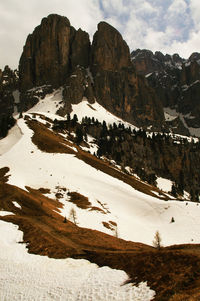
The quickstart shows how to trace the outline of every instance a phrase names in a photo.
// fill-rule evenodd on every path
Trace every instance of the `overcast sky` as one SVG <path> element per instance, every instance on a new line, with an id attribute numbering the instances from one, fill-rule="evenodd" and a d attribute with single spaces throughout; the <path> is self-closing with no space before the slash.
<path id="1" fill-rule="evenodd" d="M 7 64 L 13 68 L 17 67 L 27 35 L 33 32 L 34 28 L 40 24 L 42 18 L 52 13 L 56 13 L 68 17 L 71 23 L 76 29 L 81 28 L 89 33 L 91 38 L 96 30 L 98 23 L 103 20 L 109 23 L 119 30 L 128 44 L 131 51 L 138 48 L 145 48 L 154 51 L 158 50 L 168 54 L 179 53 L 183 58 L 188 58 L 192 52 L 200 52 L 200 0 L 0 0 L 0 68 L 4 68 Z"/>

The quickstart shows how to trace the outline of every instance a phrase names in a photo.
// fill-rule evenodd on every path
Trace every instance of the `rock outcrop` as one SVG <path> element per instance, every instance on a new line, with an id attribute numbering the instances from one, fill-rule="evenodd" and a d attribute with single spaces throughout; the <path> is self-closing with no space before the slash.
<path id="1" fill-rule="evenodd" d="M 16 70 L 14 71 L 12 70 L 7 66 L 6 65 L 3 71 L 0 70 L 0 138 L 6 137 L 8 129 L 11 128 L 14 123 L 13 115 L 14 109 L 14 98 L 13 93 L 18 87 L 18 75 Z"/>
<path id="2" fill-rule="evenodd" d="M 101 22 L 98 26 L 98 29 L 94 36 L 91 53 L 91 68 L 94 79 L 94 88 L 97 101 L 110 111 L 123 119 L 140 126 L 146 127 L 151 125 L 159 129 L 164 119 L 162 108 L 153 90 L 148 86 L 143 78 L 136 75 L 133 65 L 131 62 L 129 48 L 119 32 L 110 25 L 105 22 Z"/>
<path id="3" fill-rule="evenodd" d="M 197 133 L 196 129 L 200 128 L 200 97 L 199 99 L 200 91 L 200 53 L 193 53 L 188 60 L 182 59 L 179 55 L 175 54 L 171 56 L 169 55 L 164 55 L 158 51 L 154 53 L 148 50 L 141 50 L 139 49 L 131 53 L 133 63 L 137 73 L 145 76 L 149 84 L 154 90 L 158 96 L 164 108 L 169 108 L 175 111 L 176 113 L 178 123 L 167 121 L 168 125 L 174 133 L 185 134 L 192 134 Z"/>
<path id="4" fill-rule="evenodd" d="M 90 43 L 88 34 L 80 29 L 77 31 L 71 26 L 69 20 L 65 17 L 54 14 L 44 18 L 39 26 L 35 28 L 34 32 L 28 36 L 23 51 L 19 64 L 20 87 L 21 91 L 25 91 L 36 86 L 51 85 L 54 87 L 58 87 L 64 84 L 66 79 L 74 67 L 78 65 L 86 67 L 88 66 L 89 59 Z"/>
<path id="5" fill-rule="evenodd" d="M 131 60 L 130 59 L 130 55 L 129 48 L 125 41 L 122 38 L 121 34 L 112 26 L 105 22 L 100 22 L 98 25 L 98 29 L 94 35 L 93 39 L 92 48 L 91 62 L 92 72 L 96 73 L 101 70 L 108 71 L 119 71 L 125 68 L 130 67 Z"/>

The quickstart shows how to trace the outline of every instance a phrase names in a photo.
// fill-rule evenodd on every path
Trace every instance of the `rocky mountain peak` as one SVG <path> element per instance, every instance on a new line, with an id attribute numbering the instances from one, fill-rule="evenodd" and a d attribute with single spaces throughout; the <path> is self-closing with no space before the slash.
<path id="1" fill-rule="evenodd" d="M 91 103 L 95 99 L 108 110 L 125 120 L 145 128 L 151 127 L 152 130 L 169 130 L 164 118 L 164 112 L 163 107 L 177 108 L 180 112 L 187 114 L 194 111 L 190 104 L 191 93 L 198 88 L 199 70 L 198 57 L 197 53 L 192 54 L 188 61 L 184 60 L 177 54 L 172 55 L 164 54 L 158 51 L 154 53 L 146 49 L 137 49 L 130 54 L 129 48 L 119 32 L 112 26 L 104 21 L 99 23 L 91 45 L 88 33 L 80 29 L 76 30 L 72 27 L 69 20 L 65 17 L 53 14 L 41 20 L 41 24 L 27 38 L 19 64 L 19 68 L 21 109 L 25 111 L 37 103 L 40 96 L 34 94 L 32 88 L 38 87 L 39 91 L 43 90 L 42 95 L 52 92 L 52 89 L 63 86 L 63 106 L 58 113 L 64 115 L 71 111 L 72 104 L 78 104 L 85 96 Z M 189 134 L 188 130 L 181 130 L 181 134 Z M 178 123 L 178 133 L 180 128 L 185 129 L 183 125 Z M 198 96 L 195 96 L 195 105 L 198 104 Z M 172 125 L 173 131 L 176 126 Z"/>
<path id="2" fill-rule="evenodd" d="M 70 24 L 69 20 L 65 17 L 53 14 L 42 20 L 41 24 L 37 27 L 35 29 L 27 38 L 19 64 L 19 68 L 21 92 L 36 86 L 40 86 L 44 84 L 51 84 L 54 88 L 62 85 L 74 66 L 79 65 L 87 66 L 90 46 L 89 35 L 81 30 L 76 31 Z"/>
<path id="3" fill-rule="evenodd" d="M 118 71 L 125 67 L 130 66 L 130 54 L 129 47 L 123 39 L 120 33 L 112 26 L 105 22 L 100 22 L 98 25 L 98 29 L 94 35 L 92 46 L 92 68 L 95 73 L 99 70 L 112 71 Z"/>
<path id="4" fill-rule="evenodd" d="M 200 60 L 200 53 L 196 52 L 195 52 L 191 54 L 188 60 L 189 61 L 196 61 Z"/>
<path id="5" fill-rule="evenodd" d="M 152 51 L 145 49 L 138 49 L 131 52 L 131 59 L 135 67 L 137 73 L 139 74 L 146 75 L 153 72 L 162 72 L 164 69 L 169 68 L 181 68 L 183 63 L 186 61 L 177 54 L 170 55 L 168 54 L 164 55 L 162 52 L 158 51 L 157 50 L 154 54 Z"/>

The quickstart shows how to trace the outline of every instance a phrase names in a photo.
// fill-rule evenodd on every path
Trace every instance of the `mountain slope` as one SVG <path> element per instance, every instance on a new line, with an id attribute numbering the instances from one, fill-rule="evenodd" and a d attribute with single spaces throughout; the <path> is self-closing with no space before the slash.
<path id="1" fill-rule="evenodd" d="M 65 205 L 62 214 L 67 217 L 72 206 L 68 200 L 69 199 L 68 192 L 77 192 L 86 197 L 91 204 L 90 207 L 101 208 L 97 211 L 84 210 L 76 207 L 77 214 L 77 218 L 81 226 L 97 229 L 112 234 L 112 230 L 105 228 L 102 222 L 109 223 L 111 221 L 117 224 L 119 236 L 123 238 L 146 243 L 151 245 L 156 230 L 160 230 L 164 245 L 180 243 L 198 242 L 199 216 L 198 208 L 200 210 L 197 203 L 178 202 L 174 200 L 170 201 L 170 196 L 160 194 L 161 200 L 157 198 L 158 192 L 151 186 L 141 182 L 132 176 L 126 175 L 113 167 L 82 150 L 67 139 L 57 134 L 46 128 L 45 123 L 49 126 L 51 120 L 45 121 L 45 115 L 36 116 L 32 113 L 26 115 L 25 120 L 19 118 L 18 123 L 22 135 L 18 142 L 7 152 L 0 157 L 1 167 L 9 167 L 10 171 L 9 184 L 15 185 L 23 189 L 27 186 L 36 189 L 42 188 L 50 190 L 48 196 L 55 197 L 60 192 L 60 199 Z M 36 117 L 38 121 L 32 120 L 32 116 Z M 170 223 L 173 216 L 175 223 Z M 47 113 L 48 119 L 51 114 Z M 132 229 L 137 229 L 137 231 L 132 231 Z M 134 189 L 138 189 L 142 192 L 140 192 Z M 42 150 L 38 149 L 38 145 Z"/>
<path id="2" fill-rule="evenodd" d="M 187 255 L 184 246 L 176 249 L 163 249 L 159 256 L 156 250 L 140 243 L 128 242 L 116 237 L 151 244 L 155 233 L 159 229 L 163 245 L 182 243 L 199 242 L 199 207 L 197 203 L 190 203 L 171 200 L 169 195 L 131 175 L 122 172 L 120 168 L 105 160 L 101 160 L 84 150 L 85 147 L 76 145 L 70 138 L 69 133 L 52 132 L 53 120 L 59 116 L 53 114 L 59 105 L 59 97 L 57 91 L 43 99 L 22 118 L 17 120 L 17 126 L 18 140 L 13 141 L 12 130 L 7 137 L 0 142 L 2 149 L 0 159 L 1 167 L 8 167 L 1 170 L 1 186 L 0 201 L 2 212 L 0 219 L 19 225 L 24 234 L 24 239 L 30 252 L 60 258 L 71 257 L 88 259 L 101 265 L 108 265 L 114 268 L 125 270 L 131 277 L 132 281 L 137 278 L 137 283 L 148 280 L 148 285 L 156 291 L 155 300 L 168 300 L 172 293 L 172 287 L 176 287 L 176 292 L 183 292 L 183 283 L 187 283 L 187 292 L 191 291 L 189 281 L 195 261 L 194 273 L 197 273 L 198 263 L 198 245 L 195 257 L 192 248 Z M 87 105 L 91 119 L 93 112 L 95 118 L 117 122 L 116 118 L 99 107 L 88 106 L 83 99 L 82 106 Z M 160 281 L 161 274 L 165 278 L 169 272 L 168 268 L 174 266 L 174 260 L 178 263 L 168 281 Z M 176 274 L 185 269 L 181 283 L 176 278 Z M 76 216 L 75 221 L 71 214 L 71 208 L 75 209 Z M 190 262 L 189 270 L 185 268 L 185 261 Z M 94 147 L 95 143 L 90 137 L 89 143 Z M 155 268 L 158 272 L 154 278 L 152 273 Z M 13 214 L 4 215 L 5 211 L 13 212 Z M 160 270 L 160 261 L 165 267 Z M 74 107 L 74 112 L 78 113 L 78 107 Z M 176 222 L 171 223 L 172 216 Z M 74 223 L 79 223 L 77 227 Z M 142 261 L 146 259 L 146 264 Z M 10 139 L 12 143 L 8 143 Z"/>
<path id="3" fill-rule="evenodd" d="M 100 22 L 91 45 L 87 33 L 73 28 L 67 18 L 50 14 L 28 37 L 20 61 L 18 82 L 17 73 L 6 67 L 3 76 L 0 70 L 0 112 L 1 137 L 7 136 L 0 140 L 0 240 L 2 248 L 0 252 L 0 266 L 3 271 L 2 298 L 10 300 L 14 298 L 16 277 L 21 279 L 16 298 L 25 300 L 34 298 L 84 300 L 94 299 L 107 300 L 172 300 L 199 300 L 200 255 L 199 234 L 200 156 L 199 139 L 185 136 L 199 132 L 198 118 L 199 56 L 193 53 L 188 63 L 177 55 L 164 57 L 159 53 L 143 52 L 145 59 L 137 52 L 132 62 L 127 44 L 116 29 L 104 22 Z M 29 252 L 59 259 L 71 258 L 86 259 L 104 268 L 98 268 L 89 262 L 72 260 L 56 261 L 27 254 L 24 246 L 17 243 L 25 243 Z M 45 279 L 40 264 L 54 269 L 53 280 Z M 25 290 L 30 281 L 25 279 L 30 272 L 34 282 L 29 291 Z M 64 262 L 64 267 L 56 284 L 55 274 Z M 65 278 L 67 274 L 67 280 L 71 275 L 73 290 L 65 287 L 71 285 Z M 12 115 L 15 110 L 16 123 L 6 136 L 8 130 L 15 122 Z M 16 224 L 23 233 L 16 232 L 16 228 L 7 223 Z M 155 239 L 155 233 L 161 241 L 161 247 Z"/>

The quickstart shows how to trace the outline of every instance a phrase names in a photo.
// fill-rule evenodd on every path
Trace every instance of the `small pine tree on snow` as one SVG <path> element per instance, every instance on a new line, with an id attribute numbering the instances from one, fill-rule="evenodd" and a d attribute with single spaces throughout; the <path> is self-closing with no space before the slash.
<path id="1" fill-rule="evenodd" d="M 153 242 L 153 246 L 157 249 L 160 250 L 161 246 L 161 239 L 162 241 L 159 231 L 156 231 Z"/>
<path id="2" fill-rule="evenodd" d="M 172 184 L 171 190 L 171 194 L 175 197 L 177 197 L 177 189 L 175 185 L 176 184 Z"/>
<path id="3" fill-rule="evenodd" d="M 73 126 L 75 126 L 78 121 L 78 118 L 76 114 L 74 114 L 72 121 Z"/>
<path id="4" fill-rule="evenodd" d="M 175 221 L 174 217 L 171 218 L 171 223 L 174 223 Z"/>
<path id="5" fill-rule="evenodd" d="M 190 199 L 191 201 L 195 201 L 195 194 L 193 189 L 191 189 L 190 192 Z"/>

